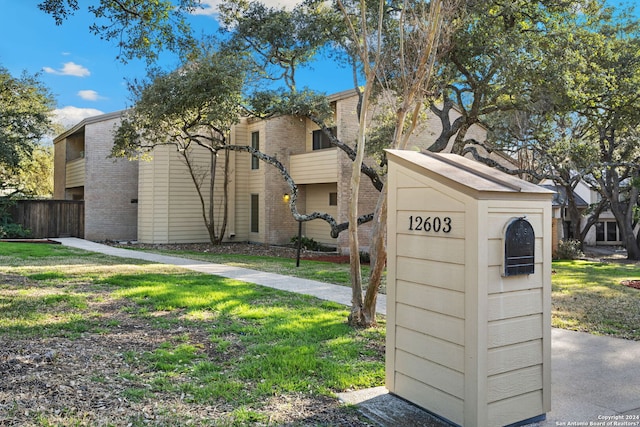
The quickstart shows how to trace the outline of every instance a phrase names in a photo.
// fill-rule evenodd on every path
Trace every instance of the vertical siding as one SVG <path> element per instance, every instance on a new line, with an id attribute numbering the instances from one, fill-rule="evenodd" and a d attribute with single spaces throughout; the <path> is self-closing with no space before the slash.
<path id="1" fill-rule="evenodd" d="M 250 213 L 250 193 L 249 189 L 250 181 L 250 167 L 251 157 L 248 153 L 242 152 L 235 153 L 235 159 L 233 167 L 235 172 L 235 202 L 236 210 L 234 227 L 236 235 L 234 240 L 239 241 L 245 241 L 249 240 Z M 234 145 L 250 145 L 250 135 L 246 121 L 244 120 L 235 126 L 232 136 L 232 141 Z"/>
<path id="2" fill-rule="evenodd" d="M 139 188 L 139 212 L 138 225 L 139 241 L 143 243 L 168 243 L 169 239 L 168 228 L 168 200 L 169 176 L 166 172 L 169 167 L 169 147 L 160 146 L 155 148 L 151 154 L 151 160 L 140 161 Z"/>
<path id="3" fill-rule="evenodd" d="M 244 225 L 247 231 L 248 240 L 252 242 L 262 243 L 266 243 L 265 234 L 265 228 L 266 224 L 265 219 L 265 175 L 266 171 L 269 166 L 263 162 L 259 162 L 259 169 L 255 170 L 251 169 L 251 156 L 247 155 L 238 161 L 246 161 L 246 165 L 248 177 L 247 184 L 247 193 L 240 195 L 242 202 L 246 207 L 246 217 Z M 261 151 L 268 147 L 265 134 L 266 124 L 263 120 L 253 123 L 249 123 L 246 130 L 246 139 L 243 145 L 251 146 L 251 134 L 254 132 L 260 132 L 260 139 Z M 251 203 L 251 194 L 257 194 L 259 197 L 260 211 L 259 226 L 259 233 L 250 232 L 251 218 L 250 214 Z"/>
<path id="4" fill-rule="evenodd" d="M 65 199 L 66 179 L 66 139 L 62 139 L 54 144 L 54 189 L 53 198 L 57 200 Z"/>

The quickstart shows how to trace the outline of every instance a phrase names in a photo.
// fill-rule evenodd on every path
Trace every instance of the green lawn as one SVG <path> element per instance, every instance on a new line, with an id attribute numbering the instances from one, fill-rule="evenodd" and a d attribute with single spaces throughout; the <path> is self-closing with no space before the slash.
<path id="1" fill-rule="evenodd" d="M 621 281 L 635 278 L 640 280 L 640 264 L 597 263 L 577 260 L 578 261 L 555 261 L 553 265 L 554 273 L 552 277 L 553 290 L 552 295 L 553 304 L 552 325 L 556 327 L 604 335 L 609 335 L 627 339 L 640 340 L 640 290 L 634 289 L 621 285 Z M 155 251 L 156 252 L 253 269 L 312 279 L 345 286 L 350 285 L 349 265 L 323 262 L 303 261 L 300 268 L 296 268 L 293 260 L 232 254 L 221 254 L 168 250 Z M 368 266 L 363 271 L 363 278 L 368 276 Z M 380 293 L 385 293 L 386 289 L 383 285 Z"/>
<path id="2" fill-rule="evenodd" d="M 178 268 L 93 254 L 60 246 L 0 243 L 0 345 L 5 349 L 39 340 L 49 343 L 64 340 L 70 346 L 96 336 L 106 343 L 126 332 L 149 335 L 149 343 L 136 345 L 136 338 L 116 350 L 108 347 L 95 363 L 97 368 L 83 376 L 91 387 L 109 387 L 121 400 L 138 405 L 164 404 L 163 414 L 171 414 L 170 425 L 187 425 L 202 406 L 229 409 L 211 421 L 210 425 L 245 425 L 255 423 L 268 424 L 271 410 L 264 407 L 275 400 L 290 400 L 304 396 L 317 399 L 345 390 L 373 387 L 384 384 L 384 321 L 379 327 L 357 330 L 346 325 L 348 311 L 344 306 L 224 278 L 185 271 Z M 18 406 L 12 414 L 26 424 L 47 425 L 99 424 L 91 408 L 79 409 L 83 402 L 76 401 L 73 408 L 46 408 L 29 416 Z M 126 419 L 115 411 L 107 421 L 113 425 L 143 425 L 133 409 Z M 100 364 L 122 367 L 116 372 L 106 373 L 100 370 Z M 67 356 L 56 361 L 63 370 Z M 0 424 L 9 420 L 0 415 Z"/>
<path id="3" fill-rule="evenodd" d="M 558 261 L 553 264 L 554 273 L 552 277 L 553 289 L 552 293 L 553 309 L 552 323 L 554 327 L 589 332 L 594 334 L 609 335 L 627 339 L 640 340 L 640 290 L 621 285 L 622 280 L 640 279 L 640 267 L 635 264 L 601 263 L 576 260 L 577 261 Z"/>
<path id="4" fill-rule="evenodd" d="M 4 373 L 5 384 L 28 384 L 41 376 L 53 381 L 59 371 L 88 388 L 103 392 L 126 409 L 99 414 L 81 399 L 69 397 L 61 407 L 44 399 L 36 411 L 22 407 L 30 401 L 38 402 L 37 396 L 21 399 L 19 392 L 0 390 L 0 405 L 12 399 L 10 410 L 0 412 L 0 424 L 17 420 L 25 425 L 146 425 L 140 408 L 153 408 L 166 425 L 225 425 L 274 424 L 274 407 L 287 408 L 300 400 L 318 402 L 336 392 L 382 385 L 384 381 L 384 319 L 379 327 L 355 331 L 346 324 L 348 309 L 339 305 L 224 278 L 185 271 L 177 267 L 106 256 L 56 245 L 0 243 L 0 348 L 7 357 L 28 357 L 31 348 L 62 343 L 68 353 L 50 363 L 30 367 L 56 370 L 31 378 L 10 370 Z M 640 291 L 619 284 L 623 280 L 640 279 L 640 267 L 632 264 L 608 264 L 580 261 L 553 262 L 553 326 L 640 341 Z M 323 280 L 345 285 L 349 265 L 304 262 L 306 273 L 321 281 L 315 270 L 325 271 Z M 284 275 L 292 261 L 227 255 L 229 263 L 255 269 L 265 266 Z M 72 356 L 77 352 L 87 359 L 80 367 L 72 364 Z M 314 402 L 301 411 L 310 411 Z"/>

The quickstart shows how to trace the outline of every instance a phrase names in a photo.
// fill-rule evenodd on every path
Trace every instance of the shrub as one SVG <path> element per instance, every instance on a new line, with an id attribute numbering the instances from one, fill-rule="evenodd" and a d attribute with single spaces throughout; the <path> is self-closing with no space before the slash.
<path id="1" fill-rule="evenodd" d="M 571 260 L 578 259 L 584 257 L 584 254 L 581 249 L 581 242 L 577 240 L 561 240 L 558 245 L 556 253 L 556 258 L 561 259 L 567 260 Z"/>
<path id="2" fill-rule="evenodd" d="M 30 237 L 31 233 L 30 229 L 25 229 L 22 225 L 14 223 L 10 210 L 15 204 L 15 200 L 8 197 L 0 197 L 0 238 L 23 238 Z"/>
<path id="3" fill-rule="evenodd" d="M 313 251 L 317 251 L 321 249 L 321 245 L 312 238 L 307 238 L 309 237 L 302 236 L 301 239 L 301 245 L 304 249 Z M 291 243 L 297 246 L 298 244 L 298 236 L 295 236 L 291 238 Z"/>

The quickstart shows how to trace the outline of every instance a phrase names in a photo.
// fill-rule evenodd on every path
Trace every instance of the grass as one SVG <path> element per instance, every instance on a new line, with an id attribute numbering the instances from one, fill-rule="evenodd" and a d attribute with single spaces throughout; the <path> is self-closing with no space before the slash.
<path id="1" fill-rule="evenodd" d="M 556 261 L 553 265 L 555 273 L 552 278 L 553 289 L 552 294 L 553 303 L 552 326 L 561 328 L 588 332 L 593 334 L 608 335 L 627 339 L 640 340 L 640 291 L 621 285 L 621 281 L 635 278 L 640 280 L 640 266 L 633 264 L 610 264 L 579 261 Z M 293 261 L 267 257 L 239 255 L 226 255 L 188 251 L 157 250 L 161 253 L 242 267 L 323 281 L 334 284 L 350 286 L 349 265 L 305 260 L 299 269 L 293 266 Z M 364 267 L 363 278 L 368 276 L 368 267 Z M 382 287 L 381 293 L 386 292 Z"/>
<path id="2" fill-rule="evenodd" d="M 245 425 L 268 422 L 263 405 L 275 396 L 331 396 L 334 392 L 382 385 L 384 380 L 384 320 L 378 328 L 355 330 L 346 325 L 347 310 L 340 305 L 219 277 L 190 272 L 174 267 L 109 257 L 60 246 L 0 243 L 0 342 L 13 342 L 26 339 L 60 339 L 77 340 L 93 333 L 105 338 L 116 336 L 131 322 L 137 322 L 160 340 L 149 341 L 148 348 L 124 347 L 116 352 L 121 367 L 115 376 L 98 370 L 86 373 L 86 382 L 110 388 L 120 399 L 144 406 L 151 402 L 180 402 L 180 407 L 167 403 L 165 410 L 175 425 L 184 425 L 191 421 L 192 408 L 215 405 L 231 409 L 211 425 Z M 553 264 L 553 326 L 640 341 L 640 291 L 619 284 L 622 280 L 640 279 L 640 267 L 630 264 L 608 264 L 580 261 L 558 261 Z M 34 425 L 62 425 L 66 423 L 91 424 L 91 414 L 69 410 L 69 417 L 60 421 L 62 415 L 40 410 L 27 420 Z M 228 261 L 252 266 L 265 265 L 283 275 L 290 260 L 243 257 L 250 261 Z M 349 274 L 347 263 L 327 266 L 337 278 Z M 96 308 L 105 303 L 116 304 L 116 313 L 102 312 Z M 132 414 L 125 424 L 140 425 L 139 414 Z M 311 271 L 316 262 L 305 261 Z M 15 414 L 26 413 L 17 406 Z"/>
<path id="3" fill-rule="evenodd" d="M 142 405 L 155 399 L 180 401 L 182 405 L 227 405 L 233 408 L 228 425 L 243 425 L 266 421 L 262 406 L 275 396 L 302 395 L 331 396 L 336 392 L 382 385 L 384 381 L 384 326 L 356 331 L 346 324 L 348 312 L 344 306 L 215 276 L 194 273 L 172 267 L 87 253 L 59 246 L 0 243 L 0 341 L 62 338 L 74 340 L 94 333 L 106 338 L 119 333 L 129 317 L 166 339 L 149 349 L 125 348 L 118 349 L 122 367 L 116 378 L 98 371 L 86 375 L 87 382 L 99 387 L 119 380 L 123 387 L 113 387 L 120 399 Z M 55 425 L 61 414 L 49 414 L 46 410 L 38 412 L 34 425 Z M 117 318 L 95 308 L 103 302 L 117 303 Z M 175 424 L 186 424 L 187 415 Z M 136 425 L 136 419 L 132 418 L 127 421 Z"/>
<path id="4" fill-rule="evenodd" d="M 576 260 L 577 261 L 558 261 L 553 263 L 554 273 L 552 280 L 552 295 L 553 307 L 552 326 L 561 328 L 588 332 L 593 334 L 614 336 L 627 339 L 640 340 L 640 290 L 621 285 L 622 280 L 640 279 L 640 266 L 632 264 L 600 263 Z"/>

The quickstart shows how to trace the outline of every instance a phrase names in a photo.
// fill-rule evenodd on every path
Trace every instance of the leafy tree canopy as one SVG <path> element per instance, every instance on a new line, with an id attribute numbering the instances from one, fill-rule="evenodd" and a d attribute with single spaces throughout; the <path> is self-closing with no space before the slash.
<path id="1" fill-rule="evenodd" d="M 16 169 L 22 160 L 29 156 L 36 145 L 47 133 L 51 128 L 51 112 L 54 107 L 54 100 L 49 90 L 38 80 L 37 76 L 32 76 L 25 74 L 19 77 L 12 76 L 6 68 L 0 66 L 0 165 L 6 170 Z"/>
<path id="2" fill-rule="evenodd" d="M 191 29 L 186 19 L 186 13 L 192 12 L 200 6 L 200 0 L 152 0 L 148 1 L 130 0 L 101 0 L 87 7 L 88 11 L 95 16 L 96 20 L 89 28 L 92 33 L 106 40 L 115 40 L 121 49 L 120 60 L 124 62 L 135 58 L 140 59 L 146 59 L 148 63 L 152 63 L 163 49 L 187 54 L 192 51 L 196 43 L 191 33 Z M 37 5 L 41 10 L 51 15 L 55 20 L 56 24 L 60 25 L 80 8 L 78 0 L 43 0 Z"/>
<path id="3" fill-rule="evenodd" d="M 239 121 L 242 105 L 242 93 L 245 81 L 246 57 L 223 49 L 208 51 L 195 60 L 187 62 L 180 69 L 170 72 L 157 71 L 149 76 L 147 81 L 131 83 L 130 87 L 135 103 L 134 107 L 128 112 L 116 134 L 113 153 L 120 156 L 124 155 L 135 156 L 141 150 L 169 142 L 177 145 L 180 150 L 200 138 L 210 142 L 212 146 L 225 145 L 231 126 Z"/>

